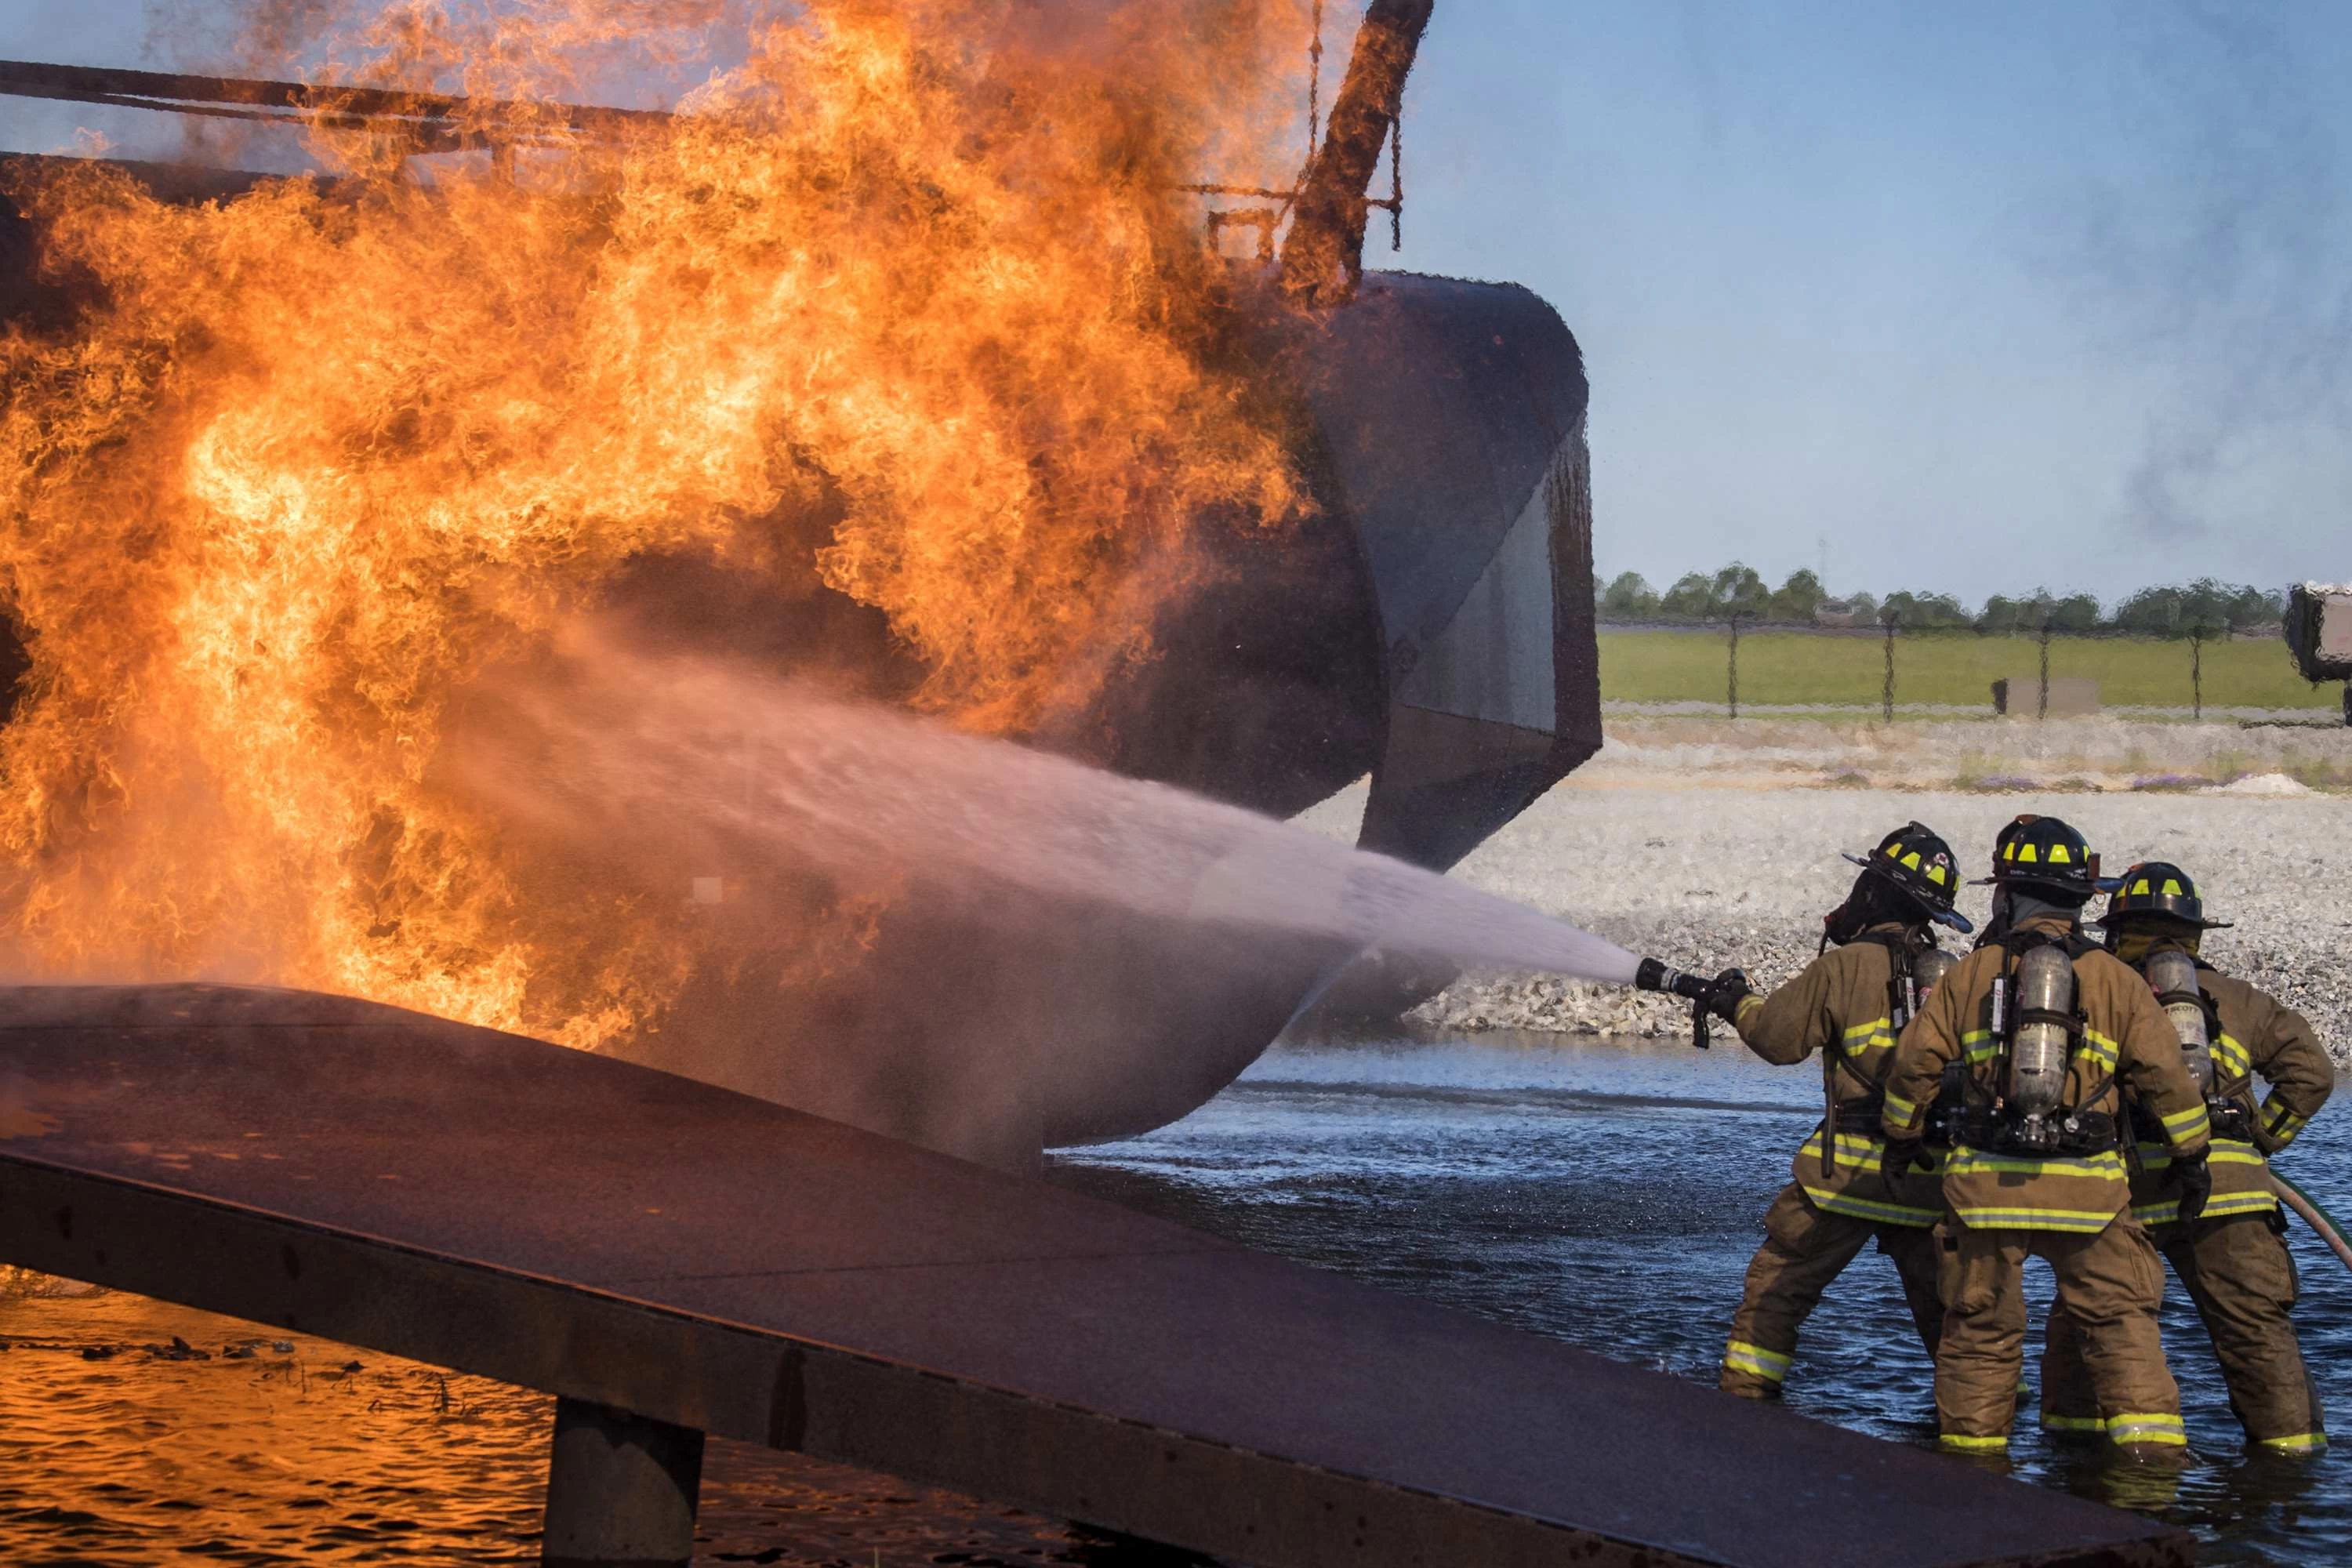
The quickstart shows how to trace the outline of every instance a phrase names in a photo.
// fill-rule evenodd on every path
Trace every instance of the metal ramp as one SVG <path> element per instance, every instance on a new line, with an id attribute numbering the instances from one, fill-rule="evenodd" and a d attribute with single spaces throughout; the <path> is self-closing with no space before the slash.
<path id="1" fill-rule="evenodd" d="M 354 1000 L 257 989 L 184 987 L 0 989 L 0 1259 L 544 1390 L 559 1395 L 547 1551 L 553 1562 L 677 1563 L 688 1551 L 703 1433 L 803 1451 L 1269 1568 L 1559 1563 L 1780 1565 L 2188 1564 L 2189 1538 L 2128 1514 L 2019 1484 L 1232 1246 L 1169 1224 L 677 1077 Z"/>

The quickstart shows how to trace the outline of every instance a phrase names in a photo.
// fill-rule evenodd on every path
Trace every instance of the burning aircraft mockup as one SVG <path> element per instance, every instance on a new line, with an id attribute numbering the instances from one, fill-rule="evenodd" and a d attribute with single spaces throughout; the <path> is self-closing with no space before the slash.
<path id="1" fill-rule="evenodd" d="M 1012 1162 L 1040 1147 L 1135 1133 L 1180 1116 L 1231 1081 L 1357 954 L 1303 938 L 1247 944 L 1123 905 L 1020 891 L 934 897 L 918 866 L 853 887 L 785 868 L 534 853 L 534 825 L 438 811 L 439 741 L 500 722 L 465 658 L 414 676 L 399 653 L 410 608 L 458 623 L 494 598 L 504 631 L 479 656 L 480 684 L 541 676 L 551 626 L 584 615 L 640 647 L 725 659 L 1282 816 L 1370 775 L 1361 847 L 1437 869 L 1452 865 L 1598 748 L 1585 380 L 1576 342 L 1552 309 L 1524 288 L 1361 269 L 1368 186 L 1392 129 L 1430 0 L 1374 0 L 1320 144 L 1259 260 L 1213 261 L 1181 317 L 1186 353 L 1117 392 L 1087 427 L 1084 359 L 1050 376 L 1063 434 L 981 472 L 989 482 L 1166 512 L 1174 522 L 1069 550 L 1052 599 L 1029 564 L 976 610 L 915 602 L 907 584 L 987 567 L 1045 531 L 1034 521 L 942 565 L 919 536 L 862 531 L 861 510 L 916 465 L 835 424 L 868 399 L 873 428 L 940 420 L 944 403 L 890 399 L 887 375 L 832 382 L 764 459 L 783 469 L 763 514 L 711 502 L 723 538 L 653 515 L 658 483 L 628 478 L 595 506 L 611 556 L 584 594 L 539 601 L 532 574 L 593 552 L 532 531 L 589 494 L 600 463 L 701 496 L 677 424 L 625 425 L 530 467 L 500 447 L 572 438 L 462 414 L 468 389 L 431 385 L 298 473 L 230 407 L 195 434 L 174 358 L 205 353 L 153 326 L 206 308 L 170 289 L 285 261 L 287 300 L 338 282 L 303 270 L 313 235 L 396 283 L 416 203 L 442 203 L 454 248 L 506 241 L 494 182 L 528 176 L 534 150 L 650 135 L 678 142 L 631 168 L 640 185 L 674 179 L 680 224 L 751 195 L 678 166 L 688 156 L 726 157 L 727 96 L 675 117 L 367 89 L 5 63 L 0 91 L 298 122 L 413 155 L 488 150 L 488 173 L 424 193 L 369 175 L 291 183 L 216 169 L 18 161 L 19 212 L 0 213 L 0 285 L 16 387 L 87 386 L 96 345 L 127 345 L 109 406 L 82 423 L 19 397 L 10 469 L 9 608 L 28 654 L 5 762 L 44 804 L 6 824 L 20 971 L 148 980 L 209 974 L 345 992 L 621 1054 L 940 1148 Z M 635 266 L 725 297 L 793 234 L 681 259 L 627 202 L 579 209 L 608 250 L 581 293 L 607 305 Z M 172 626 L 190 692 L 173 729 L 125 727 L 100 674 L 156 668 L 112 647 L 110 625 Z M 717 338 L 692 362 L 625 366 L 614 405 L 758 378 Z M 138 462 L 236 525 L 186 537 L 137 525 Z M 135 562 L 119 616 L 55 565 L 76 504 L 90 547 Z M 462 498 L 492 487 L 511 536 L 451 552 L 467 521 L 431 492 L 446 482 Z M 331 680 L 274 676 L 289 645 L 335 649 L 375 648 Z M 209 588 L 161 603 L 141 552 L 181 552 Z M 167 276 L 126 255 L 116 223 L 210 266 Z M 221 791 L 247 793 L 181 822 L 145 821 L 158 793 Z M 432 543 L 394 571 L 366 552 L 393 514 Z M 213 231 L 236 212 L 286 226 L 232 256 Z M 988 607 L 1014 602 L 1037 631 L 1008 654 Z M 377 760 L 319 774 L 313 759 L 357 734 Z M 357 559 L 374 575 L 338 601 L 310 584 Z M 937 382 L 985 395 L 992 358 L 978 353 Z M 147 419 L 122 384 L 143 374 L 179 423 Z M 981 221 L 943 181 L 932 229 Z M 225 883 L 205 865 L 247 841 L 269 840 Z M 119 727 L 62 765 L 69 722 Z M 619 338 L 646 325 L 610 312 L 563 330 Z M 215 745 L 201 703 L 216 700 L 243 729 Z M 992 436 L 980 428 L 940 448 L 978 464 Z M 1122 427 L 1128 411 L 1162 410 L 1181 428 Z M 921 378 L 925 346 L 878 335 Z M 533 234 L 558 267 L 578 238 Z M 215 941 L 245 918 L 281 935 Z"/>

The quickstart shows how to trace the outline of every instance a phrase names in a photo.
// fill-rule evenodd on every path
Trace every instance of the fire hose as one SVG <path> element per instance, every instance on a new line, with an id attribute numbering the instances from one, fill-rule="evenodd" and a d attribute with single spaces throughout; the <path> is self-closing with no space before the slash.
<path id="1" fill-rule="evenodd" d="M 2281 1200 L 2307 1223 L 2347 1268 L 2352 1268 L 2352 1240 L 2342 1226 L 2316 1202 L 2292 1182 L 2273 1170 L 2270 1178 Z"/>

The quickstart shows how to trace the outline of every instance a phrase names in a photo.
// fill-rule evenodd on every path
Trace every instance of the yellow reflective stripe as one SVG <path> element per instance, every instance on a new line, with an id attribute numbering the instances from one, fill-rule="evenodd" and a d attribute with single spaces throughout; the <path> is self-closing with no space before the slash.
<path id="1" fill-rule="evenodd" d="M 2096 1432 L 2105 1431 L 2105 1422 L 2097 1415 L 2081 1416 L 2066 1415 L 2045 1412 L 2041 1417 L 2042 1427 L 2054 1431 Z"/>
<path id="2" fill-rule="evenodd" d="M 1946 1167 L 1948 1175 L 1983 1172 L 2058 1176 L 2103 1181 L 2124 1181 L 2127 1176 L 2120 1153 L 2110 1150 L 2088 1156 L 2013 1157 L 1990 1154 L 1965 1144 L 1954 1151 Z"/>
<path id="3" fill-rule="evenodd" d="M 1836 1147 L 1839 1154 L 1873 1155 L 1883 1152 L 1885 1140 L 1864 1134 L 1841 1132 L 1836 1135 Z M 1800 1150 L 1801 1153 L 1818 1156 L 1821 1151 L 1821 1133 L 1818 1128 L 1807 1139 Z"/>
<path id="4" fill-rule="evenodd" d="M 2283 1146 L 2291 1141 L 2307 1122 L 2308 1119 L 2293 1111 L 2274 1096 L 2264 1109 L 2265 1131 L 2273 1141 Z"/>
<path id="5" fill-rule="evenodd" d="M 2266 1166 L 2266 1158 L 2250 1145 L 2235 1141 L 2215 1140 L 2209 1146 L 2208 1161 L 2214 1164 L 2235 1164 Z M 2141 1155 L 2143 1169 L 2151 1172 L 2168 1169 L 2174 1161 L 2169 1151 L 2158 1148 L 2143 1149 Z"/>
<path id="6" fill-rule="evenodd" d="M 1890 1017 L 1882 1016 L 1874 1020 L 1845 1028 L 1843 1037 L 1848 1051 L 1870 1050 L 1892 1046 L 1895 1042 Z"/>
<path id="7" fill-rule="evenodd" d="M 2146 1443 L 2185 1446 L 2187 1440 L 2180 1415 L 2158 1413 L 2125 1413 L 2109 1417 L 2105 1426 L 2110 1438 L 2116 1443 Z"/>
<path id="8" fill-rule="evenodd" d="M 1969 1452 L 2002 1451 L 2008 1447 L 2009 1439 L 2006 1435 L 1984 1436 L 1946 1433 L 1939 1436 L 1939 1445 L 1948 1449 Z"/>
<path id="9" fill-rule="evenodd" d="M 2199 1217 L 2219 1217 L 2239 1214 L 2268 1212 L 2277 1207 L 2277 1200 L 2269 1193 L 2224 1194 L 2209 1199 Z M 2172 1223 L 2178 1219 L 2179 1199 L 2176 1197 L 2149 1205 L 2134 1205 L 2130 1211 L 2133 1218 L 2143 1224 Z"/>
<path id="10" fill-rule="evenodd" d="M 2193 1124 L 2203 1121 L 2208 1114 L 2201 1102 L 2189 1108 L 2160 1118 L 2162 1125 L 2170 1132 L 2177 1132 Z"/>
<path id="11" fill-rule="evenodd" d="M 2087 1027 L 2084 1031 L 2084 1043 L 2083 1054 L 2098 1061 L 2112 1070 L 2119 1061 L 2119 1047 L 2115 1040 Z"/>
<path id="12" fill-rule="evenodd" d="M 1881 1125 L 1903 1132 L 1908 1132 L 1916 1129 L 1920 1120 L 1920 1110 L 1917 1103 L 1890 1090 L 1885 1094 Z"/>
<path id="13" fill-rule="evenodd" d="M 2286 1436 L 2258 1439 L 2259 1446 L 2271 1450 L 2284 1452 L 2307 1452 L 2326 1448 L 2327 1437 L 2324 1432 L 2314 1432 Z"/>
<path id="14" fill-rule="evenodd" d="M 1730 1341 L 1721 1363 L 1726 1368 L 1751 1373 L 1775 1383 L 1782 1381 L 1791 1360 L 1790 1356 L 1743 1342 Z"/>
<path id="15" fill-rule="evenodd" d="M 2214 1054 L 2221 1068 L 2221 1075 L 2225 1079 L 2243 1077 L 2251 1071 L 2251 1058 L 2244 1047 L 2232 1037 L 2224 1032 L 2214 1045 Z"/>
<path id="16" fill-rule="evenodd" d="M 1955 1205 L 1954 1211 L 1969 1226 L 1990 1229 L 2046 1229 L 2095 1234 L 2112 1222 L 2118 1211 L 2114 1209 L 2093 1211 L 2023 1207 L 1979 1207 Z"/>
<path id="17" fill-rule="evenodd" d="M 1972 1065 L 1990 1060 L 1997 1054 L 1998 1043 L 1988 1030 L 1980 1029 L 1963 1033 L 1960 1041 L 1966 1061 Z"/>
<path id="18" fill-rule="evenodd" d="M 1765 1005 L 1762 996 L 1751 992 L 1740 997 L 1735 1007 L 1734 1028 L 1743 1027 L 1751 1009 L 1760 1008 Z"/>
<path id="19" fill-rule="evenodd" d="M 1927 1209 L 1857 1197 L 1849 1194 L 1827 1191 L 1801 1184 L 1801 1189 L 1818 1208 L 1873 1221 L 1920 1228 L 1931 1227 L 1941 1216 L 1941 1210 Z"/>

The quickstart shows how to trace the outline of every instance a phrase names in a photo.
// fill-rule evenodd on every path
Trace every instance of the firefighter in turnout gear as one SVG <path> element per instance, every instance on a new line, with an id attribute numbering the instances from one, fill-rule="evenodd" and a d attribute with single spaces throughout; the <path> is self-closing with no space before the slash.
<path id="1" fill-rule="evenodd" d="M 1971 929 L 1952 907 L 1960 879 L 1946 842 L 1915 822 L 1888 836 L 1867 857 L 1846 856 L 1862 868 L 1846 900 L 1825 919 L 1822 953 L 1803 973 L 1766 998 L 1749 991 L 1737 971 L 1726 971 L 1707 1000 L 1759 1057 L 1787 1066 L 1822 1051 L 1824 1119 L 1794 1155 L 1792 1177 L 1765 1215 L 1766 1238 L 1748 1268 L 1744 1297 L 1733 1320 L 1718 1380 L 1722 1390 L 1750 1398 L 1778 1397 L 1802 1325 L 1828 1287 L 1873 1238 L 1897 1270 L 1921 1340 L 1933 1359 L 1942 1320 L 1932 1227 L 1941 1215 L 1941 1194 L 1933 1173 L 1908 1175 L 1890 1184 L 1880 1173 L 1879 1102 L 1895 1037 L 1947 957 L 1934 945 L 1933 924 Z"/>
<path id="2" fill-rule="evenodd" d="M 2078 912 L 2098 887 L 2096 860 L 2079 834 L 2055 818 L 2025 816 L 2005 828 L 1995 845 L 1995 915 L 1985 942 L 1948 976 L 1899 1039 L 1884 1099 L 1887 1168 L 1902 1172 L 1916 1161 L 1932 1121 L 1951 1137 L 1941 1184 L 1948 1215 L 1939 1231 L 1945 1315 L 1936 1369 L 1936 1404 L 1944 1446 L 1963 1452 L 2003 1452 L 2013 1419 L 2027 1325 L 2021 1273 L 2029 1255 L 2049 1261 L 2075 1330 L 2101 1429 L 2125 1457 L 2145 1460 L 2186 1455 L 2177 1387 L 2165 1363 L 2158 1329 L 2163 1268 L 2147 1231 L 2132 1215 L 2121 1141 L 2126 1094 L 2137 1099 L 2171 1156 L 2170 1187 L 2192 1216 L 2200 1201 L 2209 1132 L 2206 1102 L 2185 1068 L 2172 1024 L 2139 973 L 2080 935 Z"/>
<path id="3" fill-rule="evenodd" d="M 2143 973 L 2173 1021 L 2186 1067 L 2201 1089 L 2213 1130 L 2210 1193 L 2200 1215 L 2184 1223 L 2164 1151 L 2146 1147 L 2132 1183 L 2133 1215 L 2145 1225 L 2200 1312 L 2230 1390 L 2231 1405 L 2252 1445 L 2271 1454 L 2305 1455 L 2326 1447 L 2322 1413 L 2289 1317 L 2298 1291 L 2294 1268 L 2282 1238 L 2284 1223 L 2265 1158 L 2290 1144 L 2334 1088 L 2334 1066 L 2305 1017 L 2249 984 L 2221 973 L 2197 955 L 2203 932 L 2228 923 L 2208 920 L 2193 880 L 2174 864 L 2153 862 L 2134 867 L 2122 877 L 2102 922 L 2107 948 Z M 2075 1326 L 2068 1315 L 2053 1311 L 2047 1326 L 2042 1384 L 2043 1424 L 2056 1432 L 2095 1433 L 2098 1420 Z M 2257 1074 L 2272 1087 L 2258 1104 L 2252 1080 Z"/>

